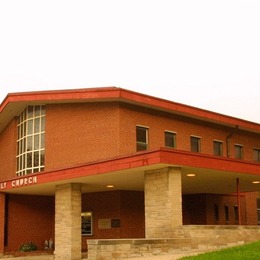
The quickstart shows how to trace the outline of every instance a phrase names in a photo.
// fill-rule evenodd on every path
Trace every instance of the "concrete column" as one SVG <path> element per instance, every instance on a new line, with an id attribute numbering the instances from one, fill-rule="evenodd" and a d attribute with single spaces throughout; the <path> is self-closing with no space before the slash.
<path id="1" fill-rule="evenodd" d="M 181 168 L 164 168 L 161 169 L 150 171 L 145 172 L 145 220 L 146 238 L 170 238 L 172 235 L 172 231 L 174 227 L 182 225 L 182 202 L 181 179 Z"/>
<path id="2" fill-rule="evenodd" d="M 5 207 L 6 209 L 5 202 L 5 193 L 0 192 L 0 255 L 3 255 L 4 253 L 4 249 L 5 233 Z"/>
<path id="3" fill-rule="evenodd" d="M 77 260 L 81 259 L 81 184 L 71 183 L 69 184 L 57 185 L 55 195 L 55 256 L 55 260 Z"/>

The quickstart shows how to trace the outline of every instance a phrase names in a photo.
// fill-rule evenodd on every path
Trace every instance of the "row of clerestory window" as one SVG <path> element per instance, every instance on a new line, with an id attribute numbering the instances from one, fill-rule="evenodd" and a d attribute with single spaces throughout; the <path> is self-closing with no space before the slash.
<path id="1" fill-rule="evenodd" d="M 140 151 L 147 150 L 148 148 L 148 135 L 149 129 L 148 127 L 140 126 L 136 126 L 136 151 Z M 176 133 L 171 131 L 164 131 L 164 142 L 165 140 L 164 146 L 168 148 L 176 148 L 177 146 L 177 142 Z M 193 152 L 201 152 L 201 137 L 195 136 L 190 136 L 190 151 Z M 213 155 L 218 156 L 223 156 L 223 141 L 213 140 Z M 237 159 L 243 159 L 243 145 L 239 144 L 235 144 L 234 147 L 234 157 Z M 253 160 L 257 162 L 260 162 L 260 148 L 254 148 L 253 151 Z"/>

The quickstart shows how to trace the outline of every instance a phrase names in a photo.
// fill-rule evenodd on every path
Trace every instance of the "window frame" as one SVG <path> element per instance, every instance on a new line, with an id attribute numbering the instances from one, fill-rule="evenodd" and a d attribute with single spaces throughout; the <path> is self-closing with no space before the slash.
<path id="1" fill-rule="evenodd" d="M 260 148 L 254 148 L 253 151 L 253 161 L 258 162 L 260 162 Z"/>
<path id="2" fill-rule="evenodd" d="M 33 173 L 43 171 L 45 164 L 45 129 L 46 105 L 33 105 L 25 108 L 23 112 L 18 116 L 17 123 L 17 143 L 16 166 L 16 176 L 22 176 Z"/>
<path id="3" fill-rule="evenodd" d="M 164 132 L 164 143 L 165 147 L 170 148 L 175 148 L 177 147 L 176 140 L 177 133 L 172 131 L 166 130 Z M 167 136 L 166 136 L 167 134 L 171 135 L 172 139 L 172 145 L 167 145 Z"/>
<path id="4" fill-rule="evenodd" d="M 191 152 L 196 152 L 200 153 L 201 151 L 201 138 L 202 137 L 198 136 L 191 135 L 190 138 L 190 148 Z M 195 144 L 191 141 L 193 140 L 196 140 L 197 141 L 196 145 L 196 149 L 192 149 L 195 147 L 193 145 Z"/>
<path id="5" fill-rule="evenodd" d="M 149 140 L 149 136 L 148 138 L 149 132 L 149 127 L 144 126 L 140 125 L 136 125 L 136 149 L 137 153 L 139 151 L 143 151 L 148 150 Z M 145 140 L 140 140 L 138 134 L 138 130 L 144 130 L 145 134 Z"/>
<path id="6" fill-rule="evenodd" d="M 258 225 L 260 225 L 260 198 L 257 198 L 256 201 L 256 205 L 257 217 Z"/>
<path id="7" fill-rule="evenodd" d="M 223 156 L 223 141 L 217 140 L 213 140 L 213 152 L 214 156 Z M 216 147 L 217 143 L 218 145 L 220 146 Z M 220 148 L 221 149 L 216 149 L 216 148 Z"/>
<path id="8" fill-rule="evenodd" d="M 243 159 L 243 145 L 239 144 L 235 144 L 234 147 L 235 151 L 234 154 L 235 152 L 234 157 L 236 159 Z"/>

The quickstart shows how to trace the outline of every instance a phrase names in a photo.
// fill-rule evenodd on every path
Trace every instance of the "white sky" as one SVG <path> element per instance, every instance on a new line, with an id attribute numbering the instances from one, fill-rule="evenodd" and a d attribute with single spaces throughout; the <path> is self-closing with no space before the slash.
<path id="1" fill-rule="evenodd" d="M 260 0 L 254 0 L 139 0 L 70 0 L 0 0 L 0 103 L 9 92 L 40 90 L 116 86 L 229 115 L 260 123 Z"/>

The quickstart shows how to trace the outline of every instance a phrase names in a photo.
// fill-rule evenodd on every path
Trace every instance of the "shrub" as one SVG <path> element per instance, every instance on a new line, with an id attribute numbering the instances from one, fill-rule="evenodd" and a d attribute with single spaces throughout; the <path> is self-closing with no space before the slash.
<path id="1" fill-rule="evenodd" d="M 36 245 L 32 242 L 27 242 L 29 243 L 25 243 L 21 244 L 20 248 L 19 249 L 20 252 L 24 252 L 35 251 L 38 249 Z"/>

